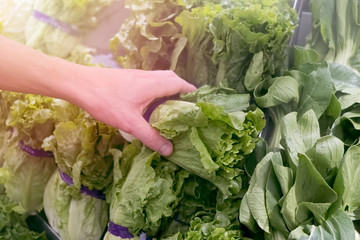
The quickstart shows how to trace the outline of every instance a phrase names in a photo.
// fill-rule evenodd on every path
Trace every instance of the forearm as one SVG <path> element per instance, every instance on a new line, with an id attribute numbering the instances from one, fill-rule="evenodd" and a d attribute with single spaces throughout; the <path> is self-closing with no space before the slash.
<path id="1" fill-rule="evenodd" d="M 96 119 L 131 134 L 148 146 L 164 155 L 169 155 L 173 149 L 170 141 L 159 135 L 158 131 L 151 127 L 142 116 L 144 110 L 153 100 L 180 93 L 192 92 L 197 88 L 178 77 L 173 71 L 148 71 L 125 69 L 113 69 L 92 67 L 71 63 L 59 58 L 48 56 L 38 51 L 8 39 L 0 35 L 0 89 L 11 91 L 49 96 L 66 100 L 78 106 L 86 111 Z"/>
<path id="2" fill-rule="evenodd" d="M 29 93 L 43 95 L 60 98 L 67 98 L 66 90 L 70 90 L 74 88 L 69 85 L 74 84 L 71 79 L 75 79 L 72 69 L 76 66 L 62 59 L 48 56 L 39 51 L 33 49 L 0 35 L 0 88 L 1 90 L 5 90 L 25 93 Z"/>

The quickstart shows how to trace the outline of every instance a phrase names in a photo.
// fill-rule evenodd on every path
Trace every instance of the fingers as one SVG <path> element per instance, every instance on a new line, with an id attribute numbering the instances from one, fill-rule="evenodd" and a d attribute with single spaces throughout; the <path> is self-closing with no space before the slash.
<path id="1" fill-rule="evenodd" d="M 178 76 L 173 72 L 171 71 L 156 71 L 158 72 L 156 73 L 161 75 L 162 83 L 159 84 L 159 86 L 157 94 L 163 96 L 168 96 L 180 93 L 185 93 L 192 92 L 196 90 L 196 87 Z"/>
<path id="2" fill-rule="evenodd" d="M 150 126 L 150 125 L 146 120 L 141 117 L 138 118 L 140 119 L 135 120 L 138 122 L 134 124 L 132 129 L 133 130 L 129 133 L 139 140 L 144 144 L 150 148 L 164 156 L 168 156 L 172 153 L 173 149 L 173 146 L 170 140 L 167 139 L 160 135 L 158 131 L 154 128 Z"/>

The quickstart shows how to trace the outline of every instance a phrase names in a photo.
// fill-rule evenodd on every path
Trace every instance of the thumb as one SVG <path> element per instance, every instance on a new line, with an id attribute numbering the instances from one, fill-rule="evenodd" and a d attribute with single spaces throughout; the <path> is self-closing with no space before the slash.
<path id="1" fill-rule="evenodd" d="M 164 156 L 168 156 L 172 153 L 173 149 L 173 145 L 172 145 L 171 141 L 160 135 L 158 131 L 149 124 L 146 120 L 141 117 L 138 121 L 136 125 L 136 128 L 134 128 L 131 134 L 145 145 Z"/>

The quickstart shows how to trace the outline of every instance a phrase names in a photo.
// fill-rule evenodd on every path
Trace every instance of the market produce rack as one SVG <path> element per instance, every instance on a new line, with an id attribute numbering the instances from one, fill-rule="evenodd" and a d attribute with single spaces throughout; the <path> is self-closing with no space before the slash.
<path id="1" fill-rule="evenodd" d="M 294 9 L 296 9 L 298 13 L 299 17 L 299 22 L 298 26 L 295 30 L 293 36 L 290 41 L 290 46 L 296 46 L 294 45 L 303 46 L 306 44 L 306 39 L 307 35 L 311 32 L 311 15 L 309 3 L 310 0 L 294 0 L 293 5 Z M 32 215 L 30 215 L 27 220 L 30 229 L 37 232 L 45 232 L 46 236 L 49 240 L 62 240 L 59 236 L 50 226 L 47 221 L 44 211 L 40 211 L 42 212 Z M 291 60 L 291 55 L 290 58 Z"/>
<path id="2" fill-rule="evenodd" d="M 311 14 L 309 0 L 296 0 L 294 1 L 294 5 L 293 7 L 297 10 L 299 17 L 299 22 L 298 26 L 295 30 L 294 34 L 291 40 L 290 41 L 290 46 L 298 45 L 303 47 L 306 43 L 306 38 L 311 31 L 312 24 L 311 21 Z"/>

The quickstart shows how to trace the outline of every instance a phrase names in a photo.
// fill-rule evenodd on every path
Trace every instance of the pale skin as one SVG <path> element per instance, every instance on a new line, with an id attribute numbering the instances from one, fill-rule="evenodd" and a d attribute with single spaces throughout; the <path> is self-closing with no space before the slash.
<path id="1" fill-rule="evenodd" d="M 197 89 L 171 71 L 149 71 L 126 69 L 116 69 L 92 67 L 75 64 L 56 57 L 51 57 L 31 48 L 0 35 L 0 89 L 10 91 L 43 95 L 66 100 L 82 108 L 96 119 L 132 135 L 154 150 L 165 156 L 171 155 L 173 147 L 170 141 L 160 135 L 158 131 L 149 125 L 142 116 L 144 109 L 156 99 L 180 93 L 187 93 Z"/>

